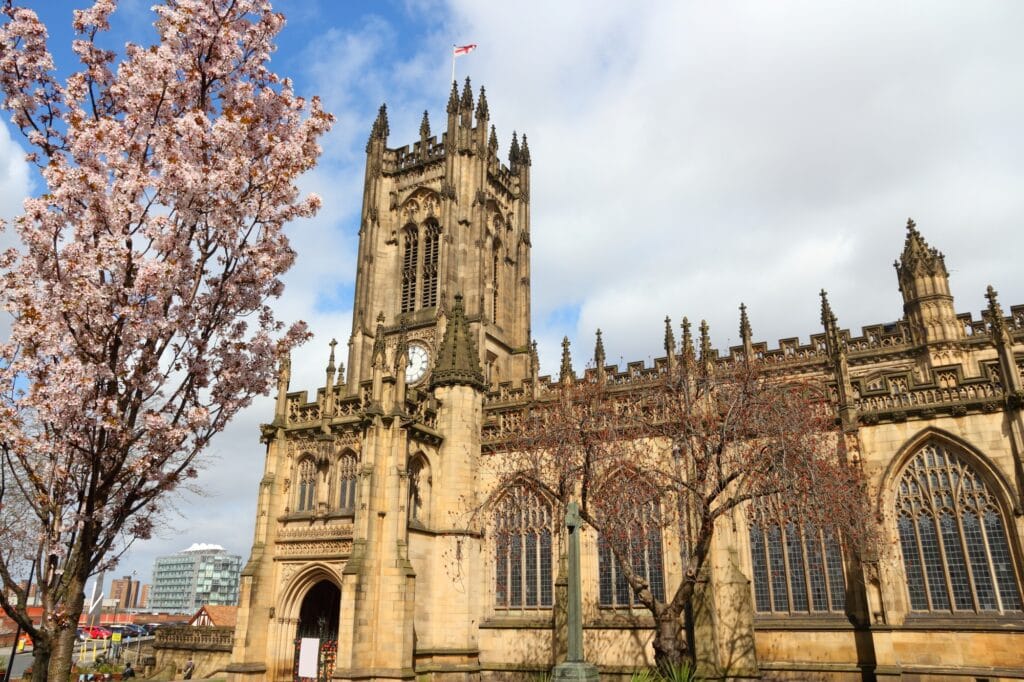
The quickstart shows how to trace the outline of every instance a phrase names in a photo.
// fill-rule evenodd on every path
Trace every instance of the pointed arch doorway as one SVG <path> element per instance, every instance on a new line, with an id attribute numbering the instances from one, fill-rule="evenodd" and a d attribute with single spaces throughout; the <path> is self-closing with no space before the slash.
<path id="1" fill-rule="evenodd" d="M 300 608 L 299 621 L 296 627 L 293 672 L 293 682 L 328 682 L 334 670 L 336 659 L 341 594 L 339 587 L 329 580 L 321 580 L 311 587 L 303 599 Z M 300 661 L 311 661 L 315 659 L 316 666 L 315 676 L 309 675 L 309 664 L 300 669 Z"/>

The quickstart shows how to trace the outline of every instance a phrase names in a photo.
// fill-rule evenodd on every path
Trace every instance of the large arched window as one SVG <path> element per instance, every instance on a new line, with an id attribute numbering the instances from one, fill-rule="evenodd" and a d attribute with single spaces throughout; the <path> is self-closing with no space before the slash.
<path id="1" fill-rule="evenodd" d="M 350 451 L 345 451 L 338 460 L 338 509 L 343 512 L 355 513 L 356 497 L 358 473 L 358 460 L 355 454 Z"/>
<path id="2" fill-rule="evenodd" d="M 552 508 L 537 494 L 524 487 L 516 486 L 507 491 L 500 501 L 495 514 L 495 548 L 496 580 L 495 601 L 497 609 L 522 609 L 551 608 L 553 599 L 552 586 Z"/>
<path id="3" fill-rule="evenodd" d="M 616 559 L 610 543 L 615 543 L 620 555 L 628 555 L 631 571 L 646 580 L 655 599 L 664 602 L 665 594 L 661 513 L 654 491 L 630 471 L 623 471 L 611 478 L 599 489 L 595 506 L 607 529 L 598 538 L 599 606 L 611 608 L 627 608 L 638 604 L 634 593 L 629 585 L 622 567 Z M 600 499 L 612 502 L 606 510 L 602 511 Z"/>
<path id="4" fill-rule="evenodd" d="M 832 534 L 814 526 L 780 518 L 768 510 L 768 505 L 755 504 L 751 507 L 749 529 L 755 608 L 758 613 L 813 613 L 843 612 L 845 608 L 845 579 L 840 545 Z"/>
<path id="5" fill-rule="evenodd" d="M 440 245 L 440 228 L 436 221 L 431 219 L 426 222 L 424 229 L 422 278 L 421 291 L 421 307 L 426 308 L 437 306 L 438 276 L 438 269 Z"/>
<path id="6" fill-rule="evenodd" d="M 296 511 L 311 511 L 315 509 L 316 499 L 316 484 L 317 468 L 314 460 L 311 456 L 306 456 L 298 463 L 297 477 L 298 483 L 297 490 Z"/>
<path id="7" fill-rule="evenodd" d="M 401 312 L 412 312 L 416 306 L 416 290 L 419 262 L 419 244 L 418 231 L 415 225 L 409 225 L 403 232 L 404 239 L 403 250 L 402 277 L 401 302 Z"/>
<path id="8" fill-rule="evenodd" d="M 898 481 L 895 510 L 910 602 L 912 611 L 939 612 L 1019 612 L 1022 607 L 1019 584 L 1000 506 L 980 475 L 970 467 L 964 454 L 934 440 L 928 443 L 910 459 Z"/>

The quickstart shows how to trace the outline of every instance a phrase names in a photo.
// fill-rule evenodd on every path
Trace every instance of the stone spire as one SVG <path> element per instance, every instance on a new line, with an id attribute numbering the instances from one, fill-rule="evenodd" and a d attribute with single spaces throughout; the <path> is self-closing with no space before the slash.
<path id="1" fill-rule="evenodd" d="M 820 293 L 821 299 L 821 320 L 826 334 L 826 350 L 829 356 L 836 382 L 838 410 L 841 424 L 844 431 L 850 432 L 856 430 L 857 424 L 856 409 L 851 379 L 845 346 L 842 343 L 836 317 L 831 308 L 826 292 L 823 288 Z"/>
<path id="2" fill-rule="evenodd" d="M 287 419 L 287 393 L 290 385 L 291 365 L 291 361 L 290 354 L 286 353 L 280 360 L 278 371 L 277 386 L 277 393 L 273 426 L 284 426 Z"/>
<path id="3" fill-rule="evenodd" d="M 469 128 L 472 126 L 473 102 L 472 89 L 470 79 L 467 75 L 465 81 L 459 106 L 462 127 Z"/>
<path id="4" fill-rule="evenodd" d="M 388 136 L 390 131 L 387 114 L 386 104 L 382 104 L 379 109 L 378 115 L 373 124 L 371 131 L 371 140 L 376 139 L 386 142 Z"/>
<path id="5" fill-rule="evenodd" d="M 706 364 L 710 364 L 712 360 L 712 350 L 709 335 L 709 327 L 706 320 L 701 320 L 700 327 L 700 360 Z"/>
<path id="6" fill-rule="evenodd" d="M 518 141 L 517 134 L 514 130 L 513 134 L 508 157 L 510 169 L 515 173 L 520 161 L 520 147 Z"/>
<path id="7" fill-rule="evenodd" d="M 476 109 L 476 117 L 478 122 L 483 121 L 487 121 L 489 118 L 489 111 L 485 92 L 485 88 L 481 86 Z"/>
<path id="8" fill-rule="evenodd" d="M 458 113 L 459 107 L 459 96 L 457 82 L 453 81 L 450 95 L 447 106 L 447 113 L 451 115 Z"/>
<path id="9" fill-rule="evenodd" d="M 671 369 L 674 366 L 676 353 L 676 345 L 673 330 L 672 330 L 670 317 L 666 316 L 664 321 L 665 323 L 664 346 L 668 364 Z"/>
<path id="10" fill-rule="evenodd" d="M 741 302 L 739 307 L 740 313 L 740 320 L 739 333 L 745 347 L 750 344 L 752 340 L 752 332 L 745 304 Z"/>
<path id="11" fill-rule="evenodd" d="M 453 309 L 448 321 L 432 375 L 431 387 L 462 385 L 468 386 L 482 391 L 485 387 L 483 373 L 481 368 L 476 344 L 465 316 L 462 293 L 455 295 Z"/>
<path id="12" fill-rule="evenodd" d="M 421 121 L 420 130 L 419 129 L 421 140 L 425 140 L 429 138 L 431 133 L 428 111 L 424 110 L 423 116 Z"/>
<path id="13" fill-rule="evenodd" d="M 684 366 L 691 364 L 695 355 L 691 331 L 691 324 L 688 317 L 684 316 L 681 323 L 682 334 L 680 350 Z"/>
<path id="14" fill-rule="evenodd" d="M 394 362 L 396 374 L 402 370 L 401 363 L 403 359 L 407 360 L 406 356 L 408 348 L 407 334 L 409 318 L 408 320 L 408 314 L 403 314 L 399 320 L 399 332 L 397 338 L 394 354 Z"/>
<path id="15" fill-rule="evenodd" d="M 495 128 L 492 124 L 490 130 L 490 134 L 488 144 L 488 148 L 490 156 L 494 156 L 497 154 L 498 146 L 498 141 Z"/>
<path id="16" fill-rule="evenodd" d="M 606 358 L 605 351 L 602 339 L 602 333 L 599 327 L 596 331 L 596 338 L 594 356 L 595 367 L 599 373 L 603 373 L 606 362 Z"/>
<path id="17" fill-rule="evenodd" d="M 522 143 L 519 157 L 519 161 L 523 167 L 528 167 L 531 165 L 531 159 L 526 135 L 522 135 Z"/>
<path id="18" fill-rule="evenodd" d="M 330 348 L 329 359 L 326 369 L 326 386 L 329 390 L 333 386 L 336 372 L 335 357 L 335 348 L 337 344 L 336 339 L 332 338 L 329 344 Z"/>
<path id="19" fill-rule="evenodd" d="M 826 349 L 830 356 L 834 356 L 840 349 L 839 336 L 837 324 L 837 319 L 831 308 L 828 298 L 826 290 L 822 289 L 820 292 L 821 302 L 821 320 L 826 336 Z"/>
<path id="20" fill-rule="evenodd" d="M 997 298 L 998 292 L 994 289 L 992 285 L 988 285 L 985 296 L 988 301 L 988 315 L 992 330 L 994 336 L 1001 337 L 1005 334 L 1007 329 L 1003 312 Z"/>
<path id="21" fill-rule="evenodd" d="M 572 366 L 572 362 L 570 350 L 570 343 L 568 337 L 564 336 L 562 344 L 562 353 L 559 380 L 561 382 L 571 382 L 575 380 L 575 374 Z"/>

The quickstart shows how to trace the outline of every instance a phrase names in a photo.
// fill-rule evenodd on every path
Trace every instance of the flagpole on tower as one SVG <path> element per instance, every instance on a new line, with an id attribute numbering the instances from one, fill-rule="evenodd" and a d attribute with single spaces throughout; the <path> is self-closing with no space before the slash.
<path id="1" fill-rule="evenodd" d="M 456 48 L 456 44 L 452 44 L 451 65 L 451 82 L 455 84 L 455 70 Z"/>

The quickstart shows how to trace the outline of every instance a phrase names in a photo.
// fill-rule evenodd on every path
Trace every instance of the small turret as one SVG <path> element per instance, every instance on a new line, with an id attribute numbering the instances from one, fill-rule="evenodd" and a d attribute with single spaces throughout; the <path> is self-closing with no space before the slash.
<path id="1" fill-rule="evenodd" d="M 284 426 L 287 418 L 287 393 L 290 385 L 291 363 L 290 355 L 286 354 L 281 358 L 278 371 L 277 394 L 275 410 L 274 426 Z"/>
<path id="2" fill-rule="evenodd" d="M 914 221 L 908 218 L 905 245 L 900 260 L 895 263 L 900 289 L 904 302 L 904 312 L 915 342 L 925 344 L 961 341 L 965 336 L 963 328 L 957 321 L 943 254 L 936 249 L 929 246 L 917 229 Z"/>
<path id="3" fill-rule="evenodd" d="M 431 383 L 432 389 L 441 386 L 464 385 L 483 391 L 485 387 L 484 378 L 480 363 L 477 347 L 465 316 L 462 293 L 455 295 L 453 308 L 439 349 Z"/>
<path id="4" fill-rule="evenodd" d="M 559 378 L 560 383 L 571 382 L 575 381 L 576 377 L 572 366 L 572 362 L 570 350 L 570 341 L 566 335 L 562 342 L 562 353 Z"/>

